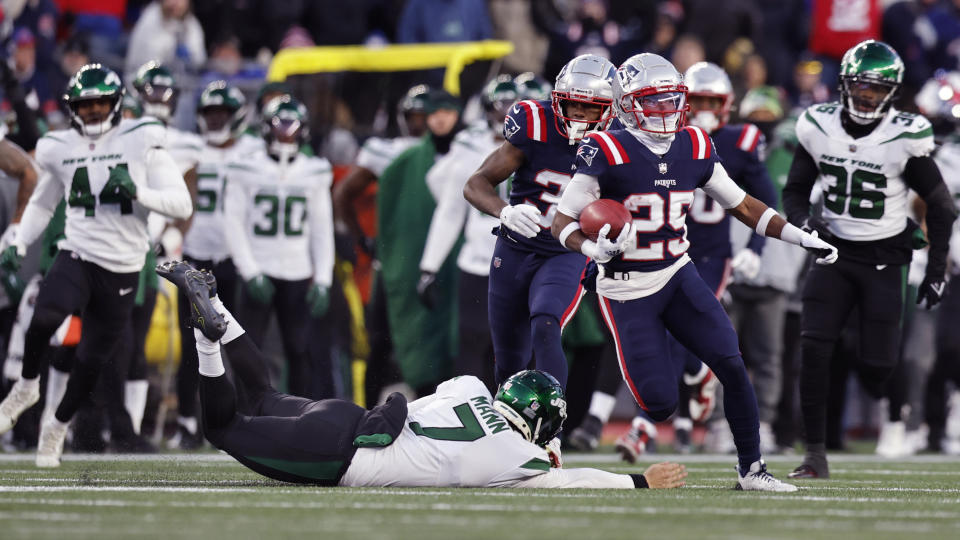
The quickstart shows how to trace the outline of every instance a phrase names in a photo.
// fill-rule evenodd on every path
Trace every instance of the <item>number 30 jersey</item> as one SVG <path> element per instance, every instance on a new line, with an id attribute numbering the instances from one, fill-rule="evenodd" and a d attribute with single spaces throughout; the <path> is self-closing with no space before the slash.
<path id="1" fill-rule="evenodd" d="M 523 151 L 525 159 L 514 175 L 509 201 L 510 205 L 531 204 L 541 210 L 540 230 L 537 236 L 528 239 L 501 226 L 500 233 L 530 251 L 547 254 L 568 252 L 551 234 L 550 228 L 563 191 L 572 176 L 572 171 L 577 146 L 569 144 L 569 139 L 561 135 L 555 127 L 555 119 L 550 100 L 536 101 L 527 100 L 516 103 L 505 117 L 504 136 L 509 143 Z"/>
<path id="2" fill-rule="evenodd" d="M 407 422 L 396 441 L 385 448 L 359 448 L 340 484 L 346 486 L 419 486 L 488 487 L 509 486 L 523 479 L 543 474 L 550 469 L 550 460 L 546 450 L 526 440 L 509 426 L 503 416 L 493 409 L 491 395 L 482 382 L 474 376 L 461 376 L 441 383 L 434 394 L 419 399 L 409 404 Z"/>
<path id="3" fill-rule="evenodd" d="M 204 145 L 197 167 L 197 189 L 195 207 L 190 229 L 186 233 L 183 244 L 183 252 L 194 259 L 218 262 L 231 257 L 223 227 L 224 185 L 226 181 L 226 164 L 236 156 L 249 155 L 259 150 L 262 145 L 260 139 L 246 135 L 241 135 L 232 146 L 226 148 Z"/>
<path id="4" fill-rule="evenodd" d="M 890 238 L 904 231 L 907 224 L 908 187 L 901 176 L 908 158 L 930 155 L 934 148 L 933 134 L 930 122 L 922 116 L 904 112 L 891 108 L 872 132 L 866 136 L 854 140 L 841 126 L 841 107 L 838 102 L 810 106 L 798 120 L 796 129 L 799 141 L 817 164 L 824 203 L 823 217 L 828 222 L 831 232 L 841 239 L 853 241 L 872 241 Z"/>
<path id="5" fill-rule="evenodd" d="M 239 156 L 227 164 L 224 208 L 225 234 L 233 260 L 241 277 L 248 280 L 260 274 L 283 280 L 299 280 L 311 278 L 317 283 L 330 287 L 334 258 L 332 210 L 330 188 L 332 181 L 332 167 L 326 159 L 299 154 L 289 163 L 283 166 L 260 149 L 255 155 Z"/>

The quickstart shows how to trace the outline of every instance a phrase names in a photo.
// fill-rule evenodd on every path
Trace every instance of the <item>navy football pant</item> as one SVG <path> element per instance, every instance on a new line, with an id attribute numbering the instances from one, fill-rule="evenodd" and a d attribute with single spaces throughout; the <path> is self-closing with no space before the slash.
<path id="1" fill-rule="evenodd" d="M 700 276 L 719 301 L 724 293 L 729 282 L 731 270 L 729 258 L 704 257 L 693 261 L 695 267 Z M 700 371 L 702 362 L 698 358 L 675 339 L 670 338 L 671 355 L 677 360 L 682 360 L 684 365 L 683 372 L 693 375 Z"/>
<path id="2" fill-rule="evenodd" d="M 683 345 L 710 367 L 724 387 L 724 403 L 726 414 L 737 447 L 740 467 L 747 467 L 759 458 L 759 427 L 757 401 L 739 352 L 737 336 L 727 315 L 709 287 L 703 281 L 692 264 L 687 264 L 680 269 L 661 290 L 651 296 L 625 301 L 601 299 L 601 310 L 614 338 L 622 373 L 627 384 L 637 402 L 654 421 L 661 421 L 673 414 L 678 402 L 678 379 L 684 364 L 671 358 L 667 330 Z"/>
<path id="3" fill-rule="evenodd" d="M 582 254 L 572 252 L 546 255 L 519 249 L 511 245 L 511 241 L 502 237 L 497 240 L 489 276 L 488 301 L 489 319 L 495 357 L 495 378 L 498 385 L 511 375 L 526 368 L 530 361 L 532 352 L 536 360 L 536 368 L 552 374 L 565 388 L 567 377 L 567 362 L 562 350 L 560 337 L 562 329 L 574 316 L 584 291 L 580 281 L 584 274 L 587 260 Z"/>

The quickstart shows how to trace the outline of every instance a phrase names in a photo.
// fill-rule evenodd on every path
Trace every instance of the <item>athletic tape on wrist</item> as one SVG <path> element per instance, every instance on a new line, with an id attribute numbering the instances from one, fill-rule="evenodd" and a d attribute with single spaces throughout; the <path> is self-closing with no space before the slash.
<path id="1" fill-rule="evenodd" d="M 760 218 L 755 228 L 755 230 L 758 234 L 766 236 L 766 230 L 769 223 L 772 218 L 778 214 L 775 210 L 771 208 L 767 208 Z"/>
<path id="2" fill-rule="evenodd" d="M 566 240 L 572 233 L 581 229 L 579 222 L 574 221 L 565 226 L 561 232 L 558 238 L 562 246 L 566 247 Z"/>

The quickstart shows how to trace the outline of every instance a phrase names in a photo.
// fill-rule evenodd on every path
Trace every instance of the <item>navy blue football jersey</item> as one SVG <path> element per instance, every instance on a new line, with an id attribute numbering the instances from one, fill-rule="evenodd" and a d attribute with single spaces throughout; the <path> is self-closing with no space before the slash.
<path id="1" fill-rule="evenodd" d="M 688 127 L 678 132 L 668 152 L 662 157 L 656 155 L 635 137 L 624 129 L 592 134 L 582 141 L 577 151 L 576 172 L 598 177 L 601 198 L 618 200 L 632 213 L 637 231 L 637 241 L 635 246 L 604 265 L 606 271 L 636 271 L 649 272 L 666 268 L 678 260 L 690 247 L 686 227 L 686 214 L 694 199 L 694 191 L 709 180 L 719 159 L 709 136 L 700 128 Z"/>
<path id="2" fill-rule="evenodd" d="M 564 253 L 568 251 L 551 235 L 550 227 L 563 191 L 571 177 L 577 146 L 569 144 L 569 139 L 561 135 L 555 126 L 555 119 L 550 100 L 537 101 L 525 100 L 515 104 L 505 118 L 504 135 L 507 141 L 523 151 L 526 159 L 514 175 L 509 200 L 510 205 L 528 203 L 536 206 L 541 213 L 539 234 L 533 238 L 527 238 L 501 226 L 500 233 L 524 248 L 539 253 Z"/>
<path id="3" fill-rule="evenodd" d="M 751 124 L 725 125 L 710 135 L 722 163 L 731 178 L 741 186 L 746 192 L 773 208 L 777 208 L 777 194 L 763 162 L 763 135 L 757 127 Z M 688 230 L 688 240 L 692 243 L 688 253 L 696 260 L 706 257 L 729 258 L 732 254 L 729 216 L 725 210 L 702 190 L 697 190 L 694 201 L 689 211 Z M 762 236 L 754 233 L 748 245 L 759 254 L 766 239 Z"/>

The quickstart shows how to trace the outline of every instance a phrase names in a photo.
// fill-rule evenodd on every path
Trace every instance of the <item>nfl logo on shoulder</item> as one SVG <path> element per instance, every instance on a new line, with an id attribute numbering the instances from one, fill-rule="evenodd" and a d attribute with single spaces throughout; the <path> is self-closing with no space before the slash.
<path id="1" fill-rule="evenodd" d="M 495 268 L 500 268 L 502 263 L 502 259 L 499 257 L 494 257 L 493 262 L 494 269 Z"/>
<path id="2" fill-rule="evenodd" d="M 667 164 L 665 163 L 659 163 L 658 165 L 659 173 L 662 174 L 666 174 L 668 169 Z"/>

